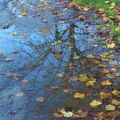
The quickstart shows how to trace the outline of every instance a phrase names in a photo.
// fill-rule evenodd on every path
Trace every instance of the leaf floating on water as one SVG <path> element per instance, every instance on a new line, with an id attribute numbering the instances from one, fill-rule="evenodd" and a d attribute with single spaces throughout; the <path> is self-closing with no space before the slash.
<path id="1" fill-rule="evenodd" d="M 120 105 L 120 101 L 119 101 L 116 99 L 112 99 L 111 104 L 118 105 Z"/>
<path id="2" fill-rule="evenodd" d="M 63 92 L 67 94 L 68 93 L 70 92 L 70 89 L 64 89 Z"/>
<path id="3" fill-rule="evenodd" d="M 29 83 L 29 80 L 23 80 L 22 83 L 27 84 Z"/>
<path id="4" fill-rule="evenodd" d="M 89 77 L 86 77 L 88 76 L 84 74 L 80 74 L 78 80 L 79 78 L 80 83 L 81 82 L 89 81 Z"/>
<path id="5" fill-rule="evenodd" d="M 43 97 L 39 97 L 35 99 L 37 100 L 35 101 L 40 102 L 44 102 L 45 98 Z"/>
<path id="6" fill-rule="evenodd" d="M 24 34 L 21 36 L 18 37 L 22 39 L 27 37 L 28 35 L 29 37 L 29 33 L 25 33 L 27 34 Z"/>
<path id="7" fill-rule="evenodd" d="M 88 113 L 88 111 L 79 110 L 74 114 L 73 118 L 78 118 L 79 117 L 83 118 L 87 117 Z"/>
<path id="8" fill-rule="evenodd" d="M 85 94 L 77 92 L 78 93 L 76 93 L 72 96 L 77 99 L 84 99 L 85 98 Z"/>
<path id="9" fill-rule="evenodd" d="M 111 48 L 115 48 L 115 43 L 109 43 L 111 44 L 107 44 L 107 47 L 113 49 Z"/>
<path id="10" fill-rule="evenodd" d="M 73 112 L 69 111 L 68 112 L 64 110 L 66 109 L 61 109 L 60 111 L 64 117 L 68 117 L 68 118 L 73 116 Z"/>
<path id="11" fill-rule="evenodd" d="M 113 83 L 108 80 L 104 81 L 103 80 L 101 84 L 104 86 L 111 86 L 112 84 Z"/>
<path id="12" fill-rule="evenodd" d="M 86 82 L 86 86 L 94 86 L 96 82 L 93 80 Z"/>
<path id="13" fill-rule="evenodd" d="M 109 98 L 113 95 L 111 93 L 101 92 L 100 93 L 100 98 L 103 99 Z"/>
<path id="14" fill-rule="evenodd" d="M 93 100 L 90 104 L 91 107 L 96 107 L 102 104 L 102 102 L 98 100 Z"/>
<path id="15" fill-rule="evenodd" d="M 109 72 L 109 70 L 105 69 L 104 68 L 101 72 L 105 74 L 108 74 Z"/>
<path id="16" fill-rule="evenodd" d="M 117 108 L 113 105 L 110 104 L 105 106 L 105 110 L 112 111 L 116 109 Z"/>
<path id="17" fill-rule="evenodd" d="M 113 89 L 112 94 L 118 97 L 120 97 L 120 90 L 114 90 Z"/>
<path id="18" fill-rule="evenodd" d="M 64 74 L 63 73 L 60 73 L 56 74 L 56 77 L 61 78 L 65 77 L 64 76 Z"/>
<path id="19" fill-rule="evenodd" d="M 96 57 L 94 55 L 90 54 L 86 56 L 88 57 L 86 58 L 94 59 Z"/>
<path id="20" fill-rule="evenodd" d="M 12 32 L 11 35 L 16 36 L 17 34 L 17 32 Z"/>
<path id="21" fill-rule="evenodd" d="M 27 16 L 27 13 L 26 12 L 22 12 L 21 15 L 23 16 Z"/>
<path id="22" fill-rule="evenodd" d="M 22 92 L 18 93 L 17 94 L 18 97 L 23 97 L 25 94 Z"/>
<path id="23" fill-rule="evenodd" d="M 60 113 L 56 113 L 58 112 L 54 113 L 54 116 L 58 118 L 62 118 L 64 116 Z"/>

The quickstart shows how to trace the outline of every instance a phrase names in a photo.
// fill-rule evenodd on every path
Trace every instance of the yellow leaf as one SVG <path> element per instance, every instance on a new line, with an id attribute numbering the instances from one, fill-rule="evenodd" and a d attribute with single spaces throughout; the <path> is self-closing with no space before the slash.
<path id="1" fill-rule="evenodd" d="M 102 104 L 102 102 L 98 100 L 93 100 L 90 104 L 91 107 L 96 107 Z"/>
<path id="2" fill-rule="evenodd" d="M 17 32 L 13 32 L 10 34 L 16 36 L 17 34 Z"/>
<path id="3" fill-rule="evenodd" d="M 27 16 L 27 13 L 26 12 L 22 12 L 22 16 Z"/>
<path id="4" fill-rule="evenodd" d="M 93 80 L 89 81 L 86 83 L 86 86 L 94 86 L 95 85 L 95 81 Z"/>
<path id="5" fill-rule="evenodd" d="M 68 89 L 64 89 L 63 92 L 65 93 L 69 93 L 71 91 Z"/>
<path id="6" fill-rule="evenodd" d="M 84 74 L 80 74 L 78 79 L 80 79 L 78 80 L 82 82 L 89 81 L 89 79 L 91 78 L 87 77 L 88 76 Z"/>
<path id="7" fill-rule="evenodd" d="M 117 99 L 112 99 L 111 103 L 115 105 L 120 105 L 120 101 L 116 100 Z"/>
<path id="8" fill-rule="evenodd" d="M 117 108 L 113 105 L 110 104 L 105 106 L 105 110 L 112 111 L 116 109 Z"/>
<path id="9" fill-rule="evenodd" d="M 120 91 L 118 90 L 114 90 L 113 89 L 112 94 L 118 97 L 120 97 Z"/>
<path id="10" fill-rule="evenodd" d="M 120 27 L 116 27 L 115 30 L 116 31 L 120 31 Z"/>
<path id="11" fill-rule="evenodd" d="M 88 57 L 86 58 L 94 59 L 96 57 L 94 55 L 90 54 L 86 56 Z"/>
<path id="12" fill-rule="evenodd" d="M 113 1 L 111 4 L 112 8 L 113 7 L 116 5 Z"/>
<path id="13" fill-rule="evenodd" d="M 105 10 L 101 8 L 99 8 L 97 12 L 97 13 L 102 14 L 106 11 Z"/>
<path id="14" fill-rule="evenodd" d="M 88 111 L 78 110 L 76 114 L 78 115 L 76 116 L 83 118 L 87 116 L 88 115 Z"/>
<path id="15" fill-rule="evenodd" d="M 105 1 L 106 4 L 110 3 L 108 2 L 110 1 Z"/>
<path id="16" fill-rule="evenodd" d="M 113 95 L 111 93 L 101 92 L 100 93 L 100 98 L 103 99 L 109 98 Z"/>
<path id="17" fill-rule="evenodd" d="M 101 84 L 105 86 L 111 86 L 113 84 L 108 80 L 104 81 L 103 80 Z"/>
<path id="18" fill-rule="evenodd" d="M 84 11 L 88 11 L 90 9 L 88 7 L 84 7 L 83 9 Z"/>
<path id="19" fill-rule="evenodd" d="M 113 48 L 115 47 L 115 43 L 109 43 L 111 44 L 107 44 L 107 47 L 112 49 Z"/>
<path id="20" fill-rule="evenodd" d="M 107 17 L 103 17 L 102 20 L 103 22 L 107 22 L 108 20 L 108 18 Z"/>
<path id="21" fill-rule="evenodd" d="M 56 77 L 61 78 L 65 77 L 64 76 L 64 74 L 63 73 L 60 73 L 56 74 Z"/>
<path id="22" fill-rule="evenodd" d="M 101 72 L 105 74 L 109 73 L 109 70 L 105 69 L 104 68 Z"/>
<path id="23" fill-rule="evenodd" d="M 76 93 L 72 96 L 77 99 L 84 99 L 85 98 L 85 94 L 77 92 L 78 93 Z"/>

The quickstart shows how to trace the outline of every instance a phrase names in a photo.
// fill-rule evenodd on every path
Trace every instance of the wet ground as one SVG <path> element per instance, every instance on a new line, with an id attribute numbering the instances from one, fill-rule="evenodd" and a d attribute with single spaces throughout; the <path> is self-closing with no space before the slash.
<path id="1" fill-rule="evenodd" d="M 100 18 L 95 16 L 95 14 L 90 11 L 77 10 L 69 6 L 70 1 L 54 0 L 49 1 L 37 0 L 0 0 L 0 120 L 59 120 L 57 119 L 66 120 L 103 120 L 101 119 L 97 119 L 101 113 L 105 120 L 119 120 L 120 102 L 117 104 L 111 103 L 112 99 L 119 101 L 120 94 L 119 90 L 120 80 L 120 57 L 119 49 L 114 50 L 112 46 L 108 46 L 109 33 L 108 33 L 104 23 L 100 22 Z M 98 29 L 98 25 L 102 25 L 102 30 L 107 31 L 102 35 Z M 93 100 L 97 100 L 97 106 L 91 105 L 90 104 Z M 113 106 L 108 109 L 105 107 L 109 105 Z M 113 92 L 116 89 L 117 94 Z"/>

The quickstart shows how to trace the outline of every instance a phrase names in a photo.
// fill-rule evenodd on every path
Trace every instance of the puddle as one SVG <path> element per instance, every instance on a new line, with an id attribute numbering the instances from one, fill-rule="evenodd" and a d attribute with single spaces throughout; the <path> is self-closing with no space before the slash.
<path id="1" fill-rule="evenodd" d="M 81 109 L 89 112 L 89 113 L 86 119 L 91 119 L 92 115 L 101 112 L 105 112 L 104 105 L 101 105 L 100 108 L 92 109 L 88 104 L 94 99 L 99 99 L 99 92 L 104 91 L 108 92 L 119 87 L 118 85 L 114 86 L 101 86 L 101 81 L 110 79 L 114 83 L 112 84 L 119 83 L 119 66 L 116 70 L 111 68 L 110 63 L 116 65 L 119 58 L 116 58 L 120 54 L 109 50 L 104 43 L 100 45 L 99 41 L 103 41 L 108 38 L 101 38 L 101 35 L 98 35 L 97 29 L 95 25 L 88 23 L 90 22 L 83 21 L 77 18 L 73 19 L 77 13 L 75 10 L 66 8 L 65 5 L 58 2 L 54 5 L 50 2 L 52 6 L 57 6 L 57 8 L 52 7 L 45 1 L 38 1 L 42 4 L 46 6 L 43 13 L 39 15 L 35 13 L 42 7 L 39 5 L 36 11 L 30 11 L 36 6 L 29 1 L 18 0 L 16 1 L 11 1 L 9 4 L 9 11 L 16 15 L 14 22 L 7 30 L 0 29 L 0 80 L 1 80 L 0 84 L 1 90 L 8 91 L 6 90 L 14 88 L 18 85 L 20 90 L 15 92 L 20 92 L 26 95 L 20 94 L 25 99 L 26 108 L 22 112 L 22 116 L 24 113 L 24 120 L 52 120 L 50 119 L 56 120 L 57 118 L 53 115 L 59 108 L 70 107 L 76 112 L 76 111 Z M 21 16 L 21 4 L 26 4 L 30 10 L 26 11 L 29 15 L 25 17 Z M 80 99 L 76 99 L 73 97 L 76 92 L 83 92 L 86 96 L 85 100 Z M 19 112 L 14 116 L 9 115 L 7 119 L 2 116 L 0 116 L 2 120 L 14 120 L 18 114 L 19 120 L 23 120 L 23 118 L 19 116 L 20 114 Z M 105 73 L 107 68 L 109 69 L 108 74 Z M 3 79 L 7 81 L 4 85 Z M 102 57 L 103 60 L 101 60 L 101 53 Z M 16 109 L 17 105 L 13 108 Z M 87 82 L 86 79 L 90 79 Z M 8 110 L 12 110 L 9 107 Z M 112 100 L 110 98 L 108 101 Z M 106 105 L 106 101 L 104 104 Z"/>

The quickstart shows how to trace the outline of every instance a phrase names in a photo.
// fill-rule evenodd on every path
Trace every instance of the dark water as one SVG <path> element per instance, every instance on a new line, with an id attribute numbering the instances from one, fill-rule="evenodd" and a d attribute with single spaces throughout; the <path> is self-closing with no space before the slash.
<path id="1" fill-rule="evenodd" d="M 53 114 L 57 111 L 58 108 L 63 108 L 69 106 L 76 111 L 80 109 L 91 111 L 91 109 L 89 106 L 90 101 L 94 99 L 98 99 L 98 94 L 101 90 L 100 83 L 103 79 L 106 79 L 106 76 L 100 72 L 102 64 L 109 67 L 109 63 L 120 59 L 115 57 L 120 54 L 112 52 L 111 53 L 104 44 L 100 44 L 99 41 L 107 38 L 101 38 L 101 36 L 97 34 L 97 29 L 95 25 L 99 21 L 90 21 L 94 14 L 88 13 L 89 18 L 89 22 L 80 20 L 78 17 L 81 13 L 71 8 L 67 8 L 67 4 L 69 1 L 60 2 L 56 1 L 42 1 L 36 5 L 38 1 L 30 4 L 30 1 L 25 2 L 21 0 L 13 6 L 11 8 L 11 3 L 7 4 L 6 10 L 1 11 L 1 18 L 3 18 L 1 24 L 6 23 L 10 23 L 9 28 L 5 29 L 0 28 L 0 89 L 1 95 L 0 102 L 4 105 L 4 98 L 6 102 L 14 98 L 14 102 L 11 106 L 1 105 L 1 113 L 0 120 L 15 120 L 16 118 L 19 120 L 58 120 Z M 96 82 L 96 87 L 87 87 L 81 82 L 77 80 L 80 74 L 89 76 L 90 78 L 94 78 Z M 79 100 L 72 97 L 74 93 L 80 91 L 88 95 L 89 96 L 83 100 Z M 114 59 L 112 57 L 107 61 L 102 61 L 98 59 L 100 55 L 106 52 L 110 55 L 115 55 Z M 19 14 L 23 11 L 20 6 L 24 3 L 26 4 L 29 9 L 25 8 L 28 14 L 25 18 Z M 104 106 L 101 106 L 100 109 L 92 110 L 94 114 L 101 111 L 104 111 Z M 24 93 L 23 98 L 16 97 L 16 93 Z M 70 94 L 66 94 L 62 91 L 65 89 L 70 89 Z M 44 102 L 38 102 L 36 99 L 40 97 L 44 98 Z M 115 87 L 109 88 L 103 87 L 102 90 L 109 91 Z M 8 99 L 4 96 L 6 96 L 13 93 L 13 98 Z M 93 59 L 86 56 L 91 55 L 99 56 Z M 118 76 L 112 80 L 119 83 Z M 9 112 L 14 110 L 18 112 L 16 113 L 9 114 L 8 110 Z M 23 83 L 24 80 L 28 80 L 28 83 Z M 89 115 L 86 119 L 90 120 L 91 118 Z M 115 89 L 119 88 L 117 85 Z"/>

